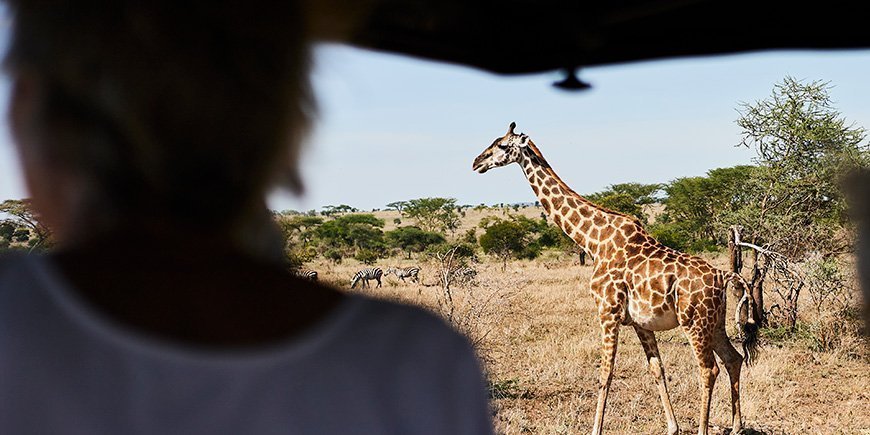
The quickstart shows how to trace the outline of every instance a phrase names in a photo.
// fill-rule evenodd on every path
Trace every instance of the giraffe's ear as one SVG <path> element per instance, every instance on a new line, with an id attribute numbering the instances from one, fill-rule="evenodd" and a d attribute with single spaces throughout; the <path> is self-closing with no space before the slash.
<path id="1" fill-rule="evenodd" d="M 516 126 L 516 123 L 514 122 L 512 122 L 509 127 L 508 134 L 508 135 L 512 135 L 514 134 L 514 130 Z"/>
<path id="2" fill-rule="evenodd" d="M 519 146 L 524 147 L 528 145 L 529 140 L 529 136 L 525 134 L 521 134 L 520 137 L 520 139 Z"/>

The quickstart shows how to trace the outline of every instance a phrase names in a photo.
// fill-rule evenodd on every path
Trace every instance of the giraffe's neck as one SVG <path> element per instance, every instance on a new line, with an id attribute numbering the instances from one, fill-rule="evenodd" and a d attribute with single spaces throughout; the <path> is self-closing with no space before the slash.
<path id="1" fill-rule="evenodd" d="M 600 227 L 609 221 L 608 213 L 573 191 L 555 172 L 549 165 L 535 145 L 530 141 L 528 149 L 523 152 L 522 158 L 519 162 L 528 180 L 531 187 L 548 216 L 570 237 L 587 252 L 594 256 L 598 255 L 600 245 L 598 236 Z"/>

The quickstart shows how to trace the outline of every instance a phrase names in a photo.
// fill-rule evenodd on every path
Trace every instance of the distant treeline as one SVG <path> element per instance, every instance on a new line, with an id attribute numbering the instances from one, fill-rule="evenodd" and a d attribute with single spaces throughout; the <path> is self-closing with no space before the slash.
<path id="1" fill-rule="evenodd" d="M 744 240 L 796 259 L 809 252 L 836 253 L 851 250 L 852 242 L 845 197 L 839 181 L 853 169 L 870 166 L 870 157 L 864 129 L 846 121 L 833 106 L 829 93 L 831 84 L 818 81 L 806 83 L 788 77 L 776 85 L 770 99 L 740 105 L 737 123 L 743 131 L 740 145 L 755 150 L 754 164 L 715 169 L 703 176 L 678 178 L 663 184 L 621 183 L 586 197 L 601 206 L 637 217 L 660 242 L 680 250 L 694 252 L 719 249 L 726 246 L 730 226 L 742 226 Z M 485 210 L 489 205 L 458 205 L 456 199 L 436 197 L 386 203 L 385 209 L 398 211 L 397 229 L 384 232 L 384 221 L 347 205 L 327 206 L 320 212 L 275 212 L 275 217 L 287 242 L 289 256 L 296 262 L 320 255 L 335 261 L 351 257 L 367 262 L 400 252 L 409 256 L 437 244 L 462 242 L 491 254 L 532 258 L 546 248 L 574 249 L 561 232 L 543 219 L 532 219 L 504 212 L 501 218 L 485 219 L 479 227 L 461 235 L 456 233 L 468 209 Z M 51 246 L 51 235 L 27 200 L 8 200 L 0 204 L 0 249 L 39 249 Z M 530 204 L 497 204 L 502 211 L 517 210 Z"/>
<path id="2" fill-rule="evenodd" d="M 573 243 L 556 227 L 548 223 L 545 218 L 533 219 L 518 215 L 507 214 L 505 218 L 490 216 L 483 219 L 477 228 L 472 228 L 460 234 L 455 233 L 466 211 L 464 207 L 456 206 L 456 199 L 435 197 L 391 203 L 390 207 L 399 211 L 401 218 L 396 219 L 397 229 L 383 232 L 385 222 L 372 214 L 347 211 L 338 215 L 331 213 L 325 216 L 280 212 L 274 216 L 284 236 L 290 263 L 300 264 L 319 256 L 337 262 L 347 258 L 354 258 L 365 263 L 374 263 L 377 259 L 397 255 L 411 256 L 416 253 L 428 252 L 443 252 L 447 246 L 461 246 L 472 255 L 478 250 L 504 258 L 535 258 L 546 248 L 573 250 Z M 401 226 L 402 218 L 413 224 Z"/>

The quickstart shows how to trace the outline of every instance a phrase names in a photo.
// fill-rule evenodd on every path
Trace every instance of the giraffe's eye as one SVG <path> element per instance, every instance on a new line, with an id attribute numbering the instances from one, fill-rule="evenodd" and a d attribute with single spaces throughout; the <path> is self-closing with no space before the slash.
<path id="1" fill-rule="evenodd" d="M 508 144 L 504 143 L 499 143 L 496 145 L 500 148 L 505 149 L 508 147 Z"/>

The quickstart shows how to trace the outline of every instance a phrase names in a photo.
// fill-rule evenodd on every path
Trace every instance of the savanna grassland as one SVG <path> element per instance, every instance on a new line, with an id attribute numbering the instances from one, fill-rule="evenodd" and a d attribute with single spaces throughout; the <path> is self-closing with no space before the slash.
<path id="1" fill-rule="evenodd" d="M 471 283 L 451 286 L 456 309 L 451 322 L 474 342 L 488 375 L 493 399 L 495 425 L 499 433 L 571 434 L 588 432 L 592 423 L 598 387 L 599 329 L 594 302 L 587 289 L 594 265 L 581 266 L 575 256 L 550 250 L 535 260 L 509 261 L 503 273 L 501 261 L 481 255 L 479 263 L 471 264 L 479 273 Z M 742 400 L 745 426 L 761 434 L 870 434 L 870 362 L 866 343 L 856 336 L 843 337 L 836 349 L 822 352 L 813 347 L 811 337 L 793 334 L 785 338 L 768 331 L 757 363 L 743 372 Z M 618 354 L 605 420 L 607 433 L 628 434 L 666 433 L 666 425 L 653 378 L 646 371 L 644 354 L 632 328 L 621 328 Z M 676 416 L 682 433 L 696 433 L 699 391 L 696 364 L 687 340 L 679 330 L 657 333 Z M 382 289 L 348 290 L 422 306 L 446 315 L 444 295 L 437 278 L 437 263 L 418 253 L 411 261 L 401 256 L 376 262 L 380 267 L 419 265 L 423 284 L 403 283 L 393 276 L 384 277 Z M 305 265 L 318 271 L 321 281 L 347 289 L 353 273 L 364 265 L 350 258 L 337 265 L 321 259 Z M 716 383 L 711 414 L 712 433 L 729 433 L 730 405 L 727 378 L 724 368 Z M 470 228 L 486 214 L 502 211 L 469 211 L 460 229 Z M 727 254 L 709 254 L 705 258 L 719 268 L 727 268 Z M 524 215 L 537 216 L 541 210 L 533 207 L 518 210 Z M 729 335 L 734 336 L 733 315 L 728 314 Z M 393 218 L 387 211 L 379 215 L 389 224 Z M 727 304 L 732 311 L 735 303 L 732 296 Z M 813 316 L 812 310 L 805 310 L 806 316 Z"/>

